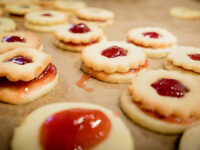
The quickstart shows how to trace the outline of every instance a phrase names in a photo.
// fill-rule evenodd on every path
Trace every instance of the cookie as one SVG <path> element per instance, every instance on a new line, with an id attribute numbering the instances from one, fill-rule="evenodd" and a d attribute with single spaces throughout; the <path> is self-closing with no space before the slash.
<path id="1" fill-rule="evenodd" d="M 134 145 L 132 137 L 130 132 L 126 126 L 118 116 L 113 112 L 107 109 L 97 105 L 86 103 L 57 103 L 44 106 L 37 109 L 27 116 L 20 126 L 16 128 L 13 137 L 11 146 L 13 150 L 32 150 L 49 149 L 49 147 L 52 149 L 87 149 L 98 150 L 102 149 L 109 150 L 113 149 L 118 150 L 123 149 L 130 150 L 134 150 Z M 55 126 L 56 128 L 52 127 Z"/>
<path id="2" fill-rule="evenodd" d="M 27 3 L 28 4 L 24 3 L 10 3 L 12 4 L 7 4 L 5 8 L 9 14 L 14 15 L 23 16 L 27 13 L 32 11 L 36 11 L 41 9 L 41 7 L 37 5 L 34 5 L 30 3 L 29 4 Z"/>
<path id="3" fill-rule="evenodd" d="M 12 19 L 5 17 L 1 17 L 0 20 L 0 32 L 12 32 L 16 30 L 17 29 L 17 25 L 16 24 Z"/>
<path id="4" fill-rule="evenodd" d="M 178 6 L 179 7 L 174 7 L 169 10 L 169 14 L 174 17 L 185 19 L 199 19 L 200 17 L 200 10 L 195 9 L 191 8 Z"/>
<path id="5" fill-rule="evenodd" d="M 184 132 L 180 140 L 179 146 L 179 150 L 199 150 L 200 148 L 199 140 L 197 139 L 199 139 L 200 131 L 200 127 L 199 125 L 191 128 L 190 128 Z"/>
<path id="6" fill-rule="evenodd" d="M 43 32 L 51 32 L 55 30 L 57 28 L 66 23 L 67 19 L 67 15 L 64 13 L 58 11 L 50 10 L 44 10 L 40 11 L 36 11 L 28 13 L 25 15 L 25 19 L 24 26 L 29 29 L 31 30 Z"/>
<path id="7" fill-rule="evenodd" d="M 169 48 L 170 48 L 176 45 L 177 42 L 176 37 L 169 32 L 167 30 L 156 27 L 145 27 L 141 28 L 131 29 L 127 34 L 127 41 L 139 47 L 143 48 L 143 49 L 146 53 L 148 57 L 153 58 L 161 58 L 166 56 Z"/>
<path id="8" fill-rule="evenodd" d="M 53 8 L 53 7 L 56 3 L 57 0 L 32 0 L 33 2 L 34 3 L 41 6 L 45 8 Z"/>
<path id="9" fill-rule="evenodd" d="M 38 36 L 32 33 L 28 32 L 12 32 L 10 33 L 2 33 L 0 36 L 0 54 L 7 52 L 16 48 L 23 47 L 35 48 L 36 49 L 41 50 L 42 46 L 40 39 Z"/>
<path id="10" fill-rule="evenodd" d="M 0 7 L 0 16 L 3 16 L 3 11 Z"/>
<path id="11" fill-rule="evenodd" d="M 148 66 L 148 62 L 144 53 L 141 49 L 134 46 L 125 42 L 105 42 L 97 44 L 96 44 L 87 48 L 83 51 L 81 56 L 82 66 L 81 65 L 82 70 L 90 75 L 95 78 L 106 82 L 113 83 L 128 83 L 135 74 Z"/>
<path id="12" fill-rule="evenodd" d="M 57 77 L 58 79 L 56 67 L 51 63 L 52 57 L 46 54 L 31 48 L 19 48 L 1 55 L 0 56 L 0 101 L 13 104 L 21 104 L 29 102 L 47 93 L 54 87 L 57 82 Z"/>
<path id="13" fill-rule="evenodd" d="M 111 11 L 100 8 L 90 7 L 85 8 L 79 9 L 75 12 L 76 16 L 72 18 L 73 23 L 84 23 L 93 25 L 101 27 L 109 26 L 109 25 L 113 24 L 114 13 Z"/>
<path id="14" fill-rule="evenodd" d="M 184 69 L 193 71 L 197 73 L 200 73 L 200 48 L 188 47 L 178 47 L 176 48 L 171 50 L 169 54 L 167 59 L 171 62 L 176 66 L 184 68 Z"/>
<path id="15" fill-rule="evenodd" d="M 177 72 L 161 70 L 147 70 L 137 74 L 133 79 L 131 84 L 128 89 L 124 90 L 121 96 L 121 106 L 124 112 L 134 121 L 144 127 L 156 132 L 168 134 L 180 133 L 192 126 L 200 123 L 198 119 L 200 116 L 198 108 L 200 104 L 199 95 L 198 90 L 199 92 L 200 85 L 196 80 L 186 75 L 183 75 Z"/>
<path id="16" fill-rule="evenodd" d="M 56 30 L 55 31 L 55 35 L 57 40 L 55 41 L 55 45 L 60 48 L 66 50 L 77 52 L 81 52 L 82 51 L 87 47 L 98 43 L 106 40 L 106 38 L 102 29 L 99 28 L 94 26 L 88 26 L 82 23 L 78 23 L 80 24 L 68 25 L 66 25 L 61 27 Z"/>

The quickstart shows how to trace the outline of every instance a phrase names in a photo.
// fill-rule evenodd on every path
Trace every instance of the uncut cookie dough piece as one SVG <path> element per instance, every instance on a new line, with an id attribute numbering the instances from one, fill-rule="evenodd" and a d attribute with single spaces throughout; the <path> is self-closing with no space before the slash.
<path id="1" fill-rule="evenodd" d="M 200 17 L 200 10 L 190 8 L 184 7 L 178 6 L 180 7 L 174 7 L 169 10 L 169 14 L 174 17 L 185 19 L 199 19 Z"/>
<path id="2" fill-rule="evenodd" d="M 118 116 L 113 112 L 107 109 L 97 105 L 86 103 L 56 103 L 41 107 L 29 114 L 25 119 L 20 126 L 16 128 L 14 134 L 12 142 L 12 150 L 37 150 L 48 149 L 48 147 L 55 147 L 55 149 L 63 149 L 63 147 L 67 147 L 69 149 L 74 149 L 77 147 L 81 147 L 81 149 L 102 150 L 102 149 L 109 150 L 113 149 L 118 150 L 124 149 L 129 150 L 134 150 L 134 144 L 129 130 Z M 53 124 L 58 127 L 56 130 L 50 126 Z M 43 135 L 47 134 L 51 138 L 47 138 Z M 77 133 L 71 135 L 72 130 Z M 69 142 L 64 142 L 64 139 L 68 139 Z M 99 136 L 99 132 L 102 132 L 101 136 Z M 80 127 L 83 127 L 80 133 Z M 53 119 L 49 120 L 53 115 Z M 59 136 L 56 135 L 60 132 Z M 49 122 L 47 125 L 47 120 Z M 63 130 L 64 126 L 66 128 Z"/>
<path id="3" fill-rule="evenodd" d="M 145 55 L 140 48 L 138 48 L 132 45 L 125 42 L 103 42 L 105 43 L 96 44 L 93 46 L 86 48 L 82 53 L 81 59 L 82 61 L 82 70 L 87 73 L 93 77 L 106 82 L 115 83 L 126 83 L 130 82 L 131 78 L 131 73 L 133 77 L 138 71 L 139 71 L 147 67 L 148 66 L 148 62 Z"/>
<path id="4" fill-rule="evenodd" d="M 17 25 L 16 24 L 12 19 L 5 17 L 1 17 L 0 20 L 0 32 L 12 32 L 16 30 L 17 29 Z"/>
<path id="5" fill-rule="evenodd" d="M 38 50 L 41 50 L 42 46 L 42 44 L 39 37 L 37 35 L 30 32 L 12 32 L 8 33 L 2 33 L 0 36 L 0 54 L 5 53 L 12 50 L 16 48 L 23 47 L 34 48 Z"/>
<path id="6" fill-rule="evenodd" d="M 81 23 L 77 24 L 71 25 L 66 25 L 61 27 L 56 30 L 55 31 L 55 35 L 57 39 L 55 42 L 55 44 L 56 46 L 65 50 L 73 51 L 76 52 L 80 52 L 84 50 L 86 48 L 94 44 L 100 43 L 101 42 L 106 41 L 106 36 L 105 38 L 103 30 L 97 27 L 93 26 L 89 26 L 85 24 Z"/>
<path id="7" fill-rule="evenodd" d="M 131 29 L 127 34 L 127 41 L 139 47 L 143 48 L 144 52 L 146 53 L 148 57 L 153 58 L 162 58 L 166 56 L 167 56 L 168 50 L 175 46 L 177 42 L 176 37 L 169 32 L 167 30 L 156 27 L 145 27 L 141 28 Z"/>
<path id="8" fill-rule="evenodd" d="M 83 8 L 78 10 L 75 12 L 76 16 L 72 18 L 72 21 L 75 23 L 81 23 L 81 22 L 89 24 L 94 25 L 101 27 L 104 27 L 112 24 L 113 22 L 114 17 L 114 13 L 111 11 L 100 8 L 90 7 L 86 7 L 88 8 Z"/>
<path id="9" fill-rule="evenodd" d="M 144 127 L 157 132 L 168 134 L 181 133 L 186 129 L 194 125 L 199 124 L 199 117 L 200 117 L 198 108 L 200 104 L 200 102 L 198 99 L 198 90 L 200 87 L 198 81 L 190 77 L 176 72 L 172 72 L 161 70 L 148 70 L 141 72 L 134 77 L 130 86 L 122 93 L 121 98 L 121 106 L 124 112 L 134 121 Z"/>
<path id="10" fill-rule="evenodd" d="M 54 87 L 57 82 L 58 75 L 57 74 L 57 70 L 55 66 L 51 63 L 52 57 L 46 54 L 31 48 L 19 48 L 1 55 L 0 56 L 0 101 L 7 103 L 16 104 L 20 104 L 27 103 L 36 99 L 37 98 L 42 96 L 50 91 Z"/>

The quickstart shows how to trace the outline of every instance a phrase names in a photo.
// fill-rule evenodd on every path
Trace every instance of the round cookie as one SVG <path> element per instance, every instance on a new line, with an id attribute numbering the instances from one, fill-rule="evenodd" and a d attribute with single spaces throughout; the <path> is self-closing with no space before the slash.
<path id="1" fill-rule="evenodd" d="M 99 8 L 91 7 L 86 7 L 88 8 L 83 8 L 78 10 L 75 12 L 76 16 L 77 17 L 73 17 L 72 20 L 75 23 L 82 23 L 80 22 L 93 25 L 101 27 L 104 27 L 112 24 L 113 23 L 114 13 L 111 11 Z"/>
<path id="2" fill-rule="evenodd" d="M 121 150 L 119 149 L 134 150 L 134 145 L 133 140 L 131 137 L 130 131 L 128 129 L 119 117 L 115 115 L 115 113 L 105 108 L 93 104 L 85 103 L 56 103 L 41 107 L 29 114 L 25 119 L 20 126 L 15 129 L 14 135 L 11 146 L 13 150 L 40 150 L 45 149 L 42 145 L 43 141 L 48 142 L 48 139 L 40 141 L 42 139 L 46 139 L 42 136 L 45 130 L 44 126 L 51 127 L 44 123 L 52 116 L 62 115 L 66 116 L 62 122 L 62 124 L 59 124 L 60 120 L 55 119 L 51 120 L 54 124 L 58 123 L 59 125 L 57 132 L 58 134 L 62 129 L 60 136 L 55 136 L 56 138 L 52 144 L 54 144 L 50 147 L 57 147 L 58 149 L 62 149 L 62 146 L 68 147 L 68 149 L 75 149 L 76 147 L 86 148 L 94 150 L 108 149 L 112 149 Z M 69 129 L 62 130 L 64 125 L 68 120 L 68 124 L 67 126 L 73 130 L 77 131 L 76 134 L 70 135 L 73 136 L 73 141 L 70 137 L 70 142 L 63 142 L 66 141 L 62 138 L 67 138 L 71 132 Z M 98 132 L 94 132 L 97 130 L 104 131 L 101 135 L 102 136 L 97 138 L 95 135 L 98 135 Z M 49 127 L 46 132 L 50 136 L 54 137 Z M 78 115 L 82 116 L 84 120 L 78 119 Z M 94 140 L 98 141 L 94 145 L 91 144 Z M 78 129 L 80 125 L 83 127 L 81 131 Z M 97 139 L 101 137 L 101 141 Z M 67 116 L 68 113 L 71 116 Z M 91 115 L 86 116 L 90 113 Z M 88 135 L 90 137 L 88 140 Z M 49 125 L 51 124 L 49 121 Z M 87 134 L 83 133 L 87 132 Z M 77 118 L 77 120 L 74 119 Z"/>
<path id="3" fill-rule="evenodd" d="M 83 51 L 86 47 L 93 45 L 106 40 L 106 38 L 104 35 L 104 34 L 103 30 L 94 26 L 88 26 L 82 23 L 78 23 L 80 24 L 68 25 L 66 25 L 61 27 L 56 30 L 55 31 L 56 40 L 55 43 L 56 46 L 65 50 L 73 51 L 75 52 L 79 52 Z"/>
<path id="4" fill-rule="evenodd" d="M 1 17 L 0 20 L 0 32 L 12 32 L 16 30 L 17 29 L 17 25 L 16 24 L 12 19 L 5 17 Z"/>
<path id="5" fill-rule="evenodd" d="M 60 26 L 66 23 L 67 19 L 67 15 L 64 13 L 58 11 L 50 10 L 44 10 L 40 11 L 36 11 L 28 13 L 25 15 L 25 19 L 24 26 L 29 29 L 36 31 L 45 32 L 49 32 L 53 31 Z"/>
<path id="6" fill-rule="evenodd" d="M 30 4 L 26 3 L 28 4 L 24 3 L 12 3 L 14 4 L 10 3 L 12 4 L 7 4 L 5 8 L 9 13 L 13 15 L 17 15 L 22 16 L 29 12 L 34 11 L 40 10 L 41 8 L 40 6 L 31 4 L 29 3 Z"/>
<path id="7" fill-rule="evenodd" d="M 200 103 L 198 99 L 198 90 L 200 87 L 198 82 L 194 79 L 176 72 L 170 72 L 162 70 L 148 70 L 141 72 L 134 77 L 131 84 L 128 89 L 124 90 L 121 96 L 121 106 L 123 110 L 131 119 L 139 124 L 144 127 L 154 131 L 167 134 L 171 134 L 183 132 L 187 128 L 200 123 L 198 120 L 200 116 L 198 110 Z"/>
<path id="8" fill-rule="evenodd" d="M 32 0 L 32 2 L 38 5 L 40 5 L 45 8 L 52 8 L 55 4 L 57 0 Z"/>
<path id="9" fill-rule="evenodd" d="M 0 36 L 0 54 L 7 52 L 16 48 L 23 47 L 36 48 L 34 49 L 42 50 L 42 45 L 39 37 L 36 35 L 32 33 L 28 32 L 12 32 L 10 33 L 2 33 Z"/>
<path id="10" fill-rule="evenodd" d="M 200 148 L 199 140 L 197 139 L 199 139 L 200 131 L 200 127 L 199 125 L 191 128 L 190 128 L 184 132 L 180 140 L 179 146 L 179 150 L 199 150 Z"/>
<path id="11" fill-rule="evenodd" d="M 87 73 L 93 77 L 106 82 L 115 83 L 128 83 L 137 72 L 147 67 L 148 66 L 148 62 L 145 55 L 140 48 L 138 48 L 132 45 L 125 42 L 102 42 L 104 43 L 96 44 L 94 45 L 85 49 L 82 53 L 81 59 L 82 61 L 82 65 L 81 67 L 83 71 Z"/>
<path id="12" fill-rule="evenodd" d="M 174 17 L 185 19 L 196 19 L 200 18 L 200 10 L 190 8 L 184 7 L 183 7 L 177 6 L 179 7 L 174 7 L 169 10 L 169 14 Z"/>

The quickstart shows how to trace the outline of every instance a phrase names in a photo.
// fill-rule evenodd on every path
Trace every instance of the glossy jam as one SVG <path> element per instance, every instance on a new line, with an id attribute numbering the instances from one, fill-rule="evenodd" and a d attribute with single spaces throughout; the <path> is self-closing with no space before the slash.
<path id="1" fill-rule="evenodd" d="M 75 33 L 86 33 L 90 31 L 89 27 L 83 23 L 79 23 L 79 24 L 72 25 L 72 26 L 69 30 L 70 32 Z"/>
<path id="2" fill-rule="evenodd" d="M 18 94 L 19 97 L 23 97 L 31 92 L 31 90 L 36 89 L 48 83 L 54 79 L 57 73 L 57 69 L 56 68 L 53 64 L 49 64 L 46 68 L 39 76 L 32 80 L 27 82 L 22 81 L 12 82 L 7 79 L 8 78 L 2 77 L 0 79 L 0 88 L 7 89 L 5 88 L 10 89 L 14 92 Z M 16 97 L 15 97 L 16 99 L 18 98 Z"/>
<path id="3" fill-rule="evenodd" d="M 21 65 L 27 64 L 28 63 L 32 63 L 33 62 L 31 58 L 26 57 L 22 56 L 18 55 L 20 56 L 16 56 L 10 59 L 2 61 L 5 63 L 10 62 L 11 62 Z"/>
<path id="4" fill-rule="evenodd" d="M 4 37 L 2 40 L 2 42 L 25 42 L 25 39 L 23 37 L 15 36 L 6 36 L 8 37 Z"/>
<path id="5" fill-rule="evenodd" d="M 145 38 L 152 38 L 156 39 L 160 37 L 160 34 L 159 34 L 155 32 L 146 32 L 141 34 L 143 34 L 144 37 L 145 35 Z"/>
<path id="6" fill-rule="evenodd" d="M 193 60 L 198 61 L 200 61 L 200 54 L 189 54 L 188 56 Z"/>
<path id="7" fill-rule="evenodd" d="M 40 141 L 41 145 L 44 150 L 86 150 L 90 149 L 98 144 L 104 140 L 109 134 L 111 128 L 111 124 L 109 119 L 105 114 L 98 110 L 78 108 L 72 108 L 74 109 L 65 110 L 57 113 L 53 115 L 46 119 L 46 121 L 42 124 L 40 132 Z"/>
<path id="8" fill-rule="evenodd" d="M 102 51 L 101 55 L 109 58 L 113 58 L 121 56 L 126 56 L 128 52 L 128 51 L 120 47 L 116 46 L 111 46 L 113 47 L 110 47 L 106 49 L 103 51 Z"/>
<path id="9" fill-rule="evenodd" d="M 87 88 L 85 84 L 83 83 L 86 81 L 90 79 L 90 75 L 87 74 L 83 74 L 81 78 L 76 82 L 77 86 L 84 89 L 85 91 L 90 92 L 94 91 L 94 89 L 92 88 Z"/>
<path id="10" fill-rule="evenodd" d="M 42 15 L 42 16 L 51 17 L 53 15 L 49 13 L 45 13 L 43 14 Z"/>
<path id="11" fill-rule="evenodd" d="M 99 42 L 99 40 L 92 40 L 87 43 L 77 43 L 67 42 L 61 41 L 63 44 L 71 46 L 88 46 Z"/>
<path id="12" fill-rule="evenodd" d="M 197 119 L 193 117 L 192 117 L 185 119 L 180 118 L 172 115 L 170 116 L 164 117 L 166 116 L 162 116 L 158 113 L 157 112 L 143 109 L 141 104 L 137 102 L 134 102 L 135 105 L 142 111 L 149 116 L 153 118 L 154 118 L 164 121 L 171 123 L 184 124 L 189 124 L 195 121 Z"/>
<path id="13" fill-rule="evenodd" d="M 173 79 L 172 79 L 163 78 L 159 80 L 154 83 L 151 84 L 152 87 L 156 90 L 159 95 L 166 96 L 181 98 L 182 97 L 186 94 L 185 93 L 189 92 L 189 88 L 188 90 L 180 81 Z"/>

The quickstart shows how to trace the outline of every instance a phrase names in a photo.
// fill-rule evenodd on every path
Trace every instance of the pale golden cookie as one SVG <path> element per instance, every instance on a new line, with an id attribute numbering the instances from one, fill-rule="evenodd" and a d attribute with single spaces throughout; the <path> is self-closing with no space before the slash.
<path id="1" fill-rule="evenodd" d="M 2 33 L 0 36 L 0 54 L 1 54 L 14 49 L 16 48 L 23 47 L 34 48 L 40 50 L 42 45 L 41 44 L 40 38 L 37 35 L 30 32 L 12 32 L 10 33 Z"/>
<path id="2" fill-rule="evenodd" d="M 200 18 L 200 10 L 195 9 L 191 8 L 183 7 L 179 6 L 181 7 L 174 7 L 169 10 L 169 14 L 174 17 L 176 17 L 184 19 L 196 19 Z"/>
<path id="3" fill-rule="evenodd" d="M 146 110 L 152 110 L 158 113 L 162 116 L 167 116 L 174 115 L 177 117 L 184 119 L 191 117 L 200 118 L 200 109 L 199 111 L 200 103 L 199 94 L 200 86 L 200 82 L 189 76 L 174 71 L 156 70 L 149 70 L 145 71 L 139 73 L 135 78 L 133 78 L 131 86 L 128 88 L 131 96 L 134 101 L 141 104 L 142 108 Z"/>
<path id="4" fill-rule="evenodd" d="M 43 7 L 48 8 L 52 8 L 55 4 L 57 0 L 31 0 L 36 4 L 41 5 Z"/>
<path id="5" fill-rule="evenodd" d="M 184 132 L 180 140 L 179 146 L 179 150 L 199 150 L 200 148 L 199 137 L 200 139 L 200 127 L 199 125 L 191 128 L 190 128 Z"/>
<path id="6" fill-rule="evenodd" d="M 11 32 L 16 30 L 17 29 L 17 25 L 16 24 L 12 19 L 4 17 L 1 17 L 0 20 L 0 32 Z"/>
<path id="7" fill-rule="evenodd" d="M 110 121 L 111 125 L 111 130 L 109 131 L 108 136 L 99 143 L 91 148 L 91 150 L 123 150 L 121 149 L 130 150 L 134 150 L 134 143 L 130 132 L 126 126 L 119 117 L 113 112 L 103 107 L 97 105 L 86 103 L 57 103 L 53 104 L 50 104 L 39 108 L 34 111 L 27 116 L 20 126 L 15 129 L 13 138 L 12 139 L 12 145 L 11 143 L 12 150 L 41 150 L 43 149 L 39 141 L 41 127 L 46 120 L 51 116 L 59 112 L 64 111 L 75 109 L 84 110 L 84 109 L 91 110 L 99 111 L 103 113 Z M 95 125 L 97 126 L 101 123 L 99 123 Z M 81 122 L 78 123 L 82 124 Z"/>
<path id="8" fill-rule="evenodd" d="M 183 67 L 185 69 L 194 71 L 198 73 L 200 73 L 200 48 L 188 47 L 178 47 L 173 49 L 171 49 L 167 59 L 171 62 L 176 66 Z M 193 56 L 194 58 L 193 60 L 192 58 Z M 198 59 L 199 60 L 196 60 L 194 59 Z"/>
<path id="9" fill-rule="evenodd" d="M 25 81 L 29 81 L 35 78 L 40 75 L 43 71 L 49 64 L 51 62 L 52 58 L 51 56 L 31 48 L 18 48 L 4 54 L 0 55 L 0 77 L 4 77 L 4 76 L 10 80 L 11 81 L 20 81 L 18 80 Z M 21 57 L 27 59 L 28 63 L 24 64 L 19 64 L 15 62 L 17 61 L 16 59 L 17 57 Z"/>
<path id="10" fill-rule="evenodd" d="M 176 118 L 174 119 L 178 121 L 176 122 L 170 122 L 168 118 L 168 121 L 166 118 L 158 116 L 158 117 L 153 116 L 147 111 L 142 110 L 137 104 L 133 101 L 131 96 L 127 89 L 125 89 L 122 93 L 120 100 L 121 107 L 126 114 L 135 122 L 144 127 L 153 131 L 166 134 L 171 134 L 180 133 L 182 132 L 189 127 L 194 126 L 192 125 L 199 124 L 200 122 L 198 121 L 194 121 L 193 123 L 192 119 L 188 121 L 192 121 L 190 123 L 184 122 L 180 123 L 181 118 Z"/>
<path id="11" fill-rule="evenodd" d="M 3 11 L 0 7 L 0 16 L 3 16 Z"/>

